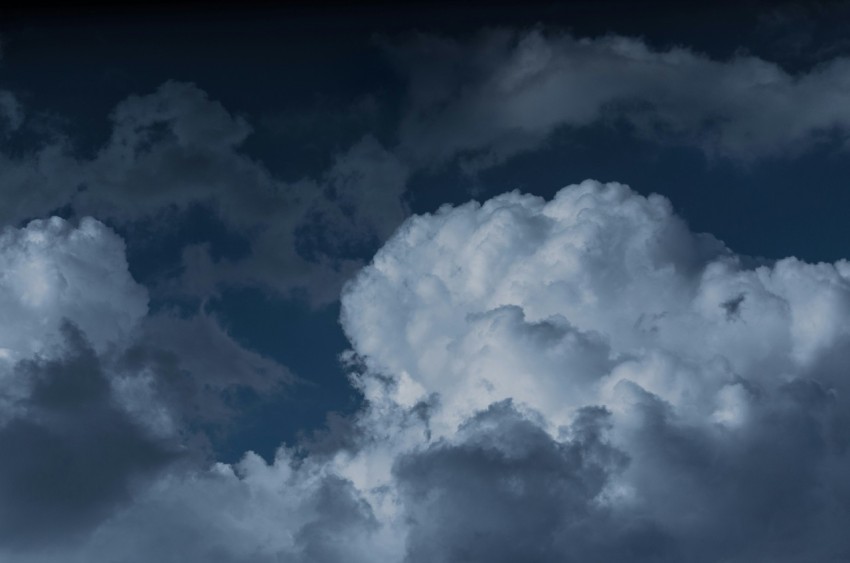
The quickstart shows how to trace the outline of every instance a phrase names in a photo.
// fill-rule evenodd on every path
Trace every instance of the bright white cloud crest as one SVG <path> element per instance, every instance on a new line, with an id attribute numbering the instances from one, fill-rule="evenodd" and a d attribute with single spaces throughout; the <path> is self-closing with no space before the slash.
<path id="1" fill-rule="evenodd" d="M 775 388 L 789 378 L 807 374 L 815 361 L 846 343 L 850 266 L 846 263 L 810 265 L 791 259 L 749 270 L 712 236 L 691 234 L 662 196 L 639 197 L 623 185 L 588 182 L 562 190 L 551 202 L 515 193 L 409 220 L 350 287 L 345 297 L 345 325 L 357 351 L 366 358 L 371 371 L 393 375 L 405 373 L 425 393 L 440 393 L 445 404 L 452 404 L 449 427 L 492 402 L 511 397 L 536 408 L 558 423 L 564 423 L 571 409 L 588 404 L 617 405 L 612 392 L 619 379 L 629 378 L 692 415 L 699 410 L 710 417 L 715 394 L 741 376 Z"/>
<path id="2" fill-rule="evenodd" d="M 46 345 L 57 342 L 60 325 L 66 320 L 80 327 L 97 350 L 101 351 L 128 333 L 147 312 L 148 299 L 146 290 L 132 279 L 127 268 L 123 240 L 101 223 L 91 218 L 84 218 L 77 227 L 57 217 L 46 220 L 34 220 L 22 229 L 7 228 L 0 236 L 0 305 L 7 320 L 0 327 L 0 347 L 7 349 L 13 358 L 24 358 L 41 352 Z"/>

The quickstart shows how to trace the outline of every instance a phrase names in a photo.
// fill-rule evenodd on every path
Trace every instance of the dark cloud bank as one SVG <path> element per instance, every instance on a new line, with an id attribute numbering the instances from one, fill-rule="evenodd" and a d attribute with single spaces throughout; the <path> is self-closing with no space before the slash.
<path id="1" fill-rule="evenodd" d="M 0 157 L 0 311 L 0 559 L 17 562 L 551 562 L 786 562 L 850 560 L 850 379 L 850 262 L 758 261 L 738 254 L 709 233 L 694 233 L 662 195 L 642 196 L 623 184 L 586 180 L 547 199 L 516 191 L 409 217 L 411 179 L 455 164 L 471 176 L 542 147 L 556 131 L 625 122 L 630 134 L 652 143 L 685 145 L 739 163 L 799 156 L 813 150 L 844 151 L 850 127 L 848 61 L 839 55 L 797 74 L 750 54 L 721 61 L 684 47 L 657 49 L 638 39 L 615 36 L 585 38 L 539 28 L 525 31 L 487 31 L 465 39 L 420 35 L 380 44 L 408 88 L 394 143 L 368 132 L 331 159 L 328 170 L 293 181 L 282 180 L 244 147 L 255 126 L 189 82 L 171 81 L 116 105 L 106 141 L 86 156 L 60 128 L 38 129 L 34 146 L 21 148 L 39 121 L 12 91 L 0 95 L 6 149 Z M 209 437 L 239 415 L 245 397 L 281 393 L 310 382 L 234 338 L 207 304 L 232 287 L 253 287 L 278 296 L 301 295 L 316 307 L 340 299 L 341 323 L 352 348 L 340 358 L 363 404 L 266 460 L 251 451 L 235 464 L 217 462 Z M 139 283 L 126 256 L 135 232 L 164 231 L 198 208 L 245 248 L 217 256 L 210 241 L 186 243 L 171 266 Z"/>

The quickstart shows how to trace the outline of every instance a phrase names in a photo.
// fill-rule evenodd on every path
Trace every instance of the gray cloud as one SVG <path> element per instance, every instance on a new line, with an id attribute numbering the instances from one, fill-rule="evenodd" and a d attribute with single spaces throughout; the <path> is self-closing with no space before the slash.
<path id="1" fill-rule="evenodd" d="M 791 75 L 774 63 L 743 54 L 722 62 L 680 46 L 657 51 L 638 39 L 616 36 L 581 38 L 555 32 L 485 31 L 469 42 L 425 35 L 387 49 L 409 84 L 409 110 L 402 127 L 402 151 L 426 166 L 459 157 L 470 171 L 497 164 L 514 155 L 541 146 L 555 130 L 565 127 L 577 128 L 623 120 L 639 135 L 653 140 L 697 146 L 710 155 L 744 160 L 801 153 L 816 145 L 836 141 L 843 147 L 850 131 L 850 118 L 845 101 L 850 91 L 847 59 L 840 57 L 827 60 L 806 72 Z"/>
<path id="2" fill-rule="evenodd" d="M 617 542 L 617 538 L 601 538 L 598 528 L 605 525 L 605 509 L 593 504 L 607 482 L 609 473 L 617 472 L 627 461 L 624 455 L 606 444 L 603 437 L 604 424 L 608 414 L 604 409 L 590 408 L 582 411 L 573 426 L 571 440 L 559 441 L 517 411 L 507 401 L 495 404 L 463 423 L 459 431 L 459 444 L 437 443 L 423 451 L 405 455 L 398 460 L 395 471 L 411 524 L 406 560 L 411 562 L 490 561 L 579 561 L 609 549 L 605 544 Z"/>
<path id="3" fill-rule="evenodd" d="M 224 330 L 215 318 L 203 312 L 185 317 L 175 312 L 164 311 L 147 316 L 141 323 L 132 343 L 121 354 L 115 369 L 128 375 L 120 380 L 123 390 L 128 396 L 138 391 L 139 386 L 153 385 L 151 392 L 185 423 L 207 422 L 219 424 L 230 421 L 238 414 L 234 398 L 241 391 L 249 391 L 258 397 L 271 396 L 289 389 L 300 380 L 283 366 L 262 355 L 242 347 Z M 140 377 L 140 373 L 149 374 L 150 378 Z"/>
<path id="4" fill-rule="evenodd" d="M 245 118 L 231 113 L 194 84 L 168 81 L 151 94 L 129 96 L 111 112 L 112 134 L 90 159 L 74 155 L 73 140 L 53 130 L 33 150 L 0 155 L 4 199 L 3 222 L 10 225 L 68 206 L 79 216 L 90 215 L 127 227 L 138 221 L 155 221 L 200 205 L 220 219 L 227 228 L 250 240 L 248 257 L 216 260 L 204 256 L 204 247 L 193 249 L 195 259 L 184 261 L 184 275 L 164 284 L 172 293 L 202 291 L 203 299 L 223 285 L 255 285 L 285 294 L 301 290 L 317 304 L 335 300 L 342 283 L 361 265 L 363 260 L 409 213 L 401 199 L 409 173 L 401 161 L 368 135 L 340 153 L 326 173 L 292 182 L 279 181 L 260 161 L 243 152 L 243 144 L 253 130 Z M 24 112 L 11 96 L 4 105 L 10 124 L 19 129 Z M 321 230 L 321 241 L 312 234 Z"/>
<path id="5" fill-rule="evenodd" d="M 20 229 L 6 228 L 0 236 L 0 303 L 9 321 L 0 327 L 0 377 L 18 361 L 42 357 L 50 359 L 64 338 L 59 328 L 67 321 L 78 326 L 97 353 L 108 359 L 111 377 L 120 395 L 144 422 L 174 431 L 175 419 L 223 422 L 233 414 L 225 399 L 240 389 L 260 394 L 282 390 L 295 382 L 294 376 L 278 363 L 242 347 L 223 329 L 215 318 L 202 312 L 186 315 L 166 310 L 149 315 L 147 291 L 130 276 L 122 239 L 100 222 L 86 217 L 77 224 L 55 217 L 48 220 L 37 220 Z M 169 412 L 164 414 L 159 401 L 168 398 Z M 6 384 L 7 395 L 17 384 L 17 379 Z M 154 412 L 147 410 L 152 403 Z"/>
<path id="6" fill-rule="evenodd" d="M 63 329 L 67 349 L 60 359 L 22 361 L 15 366 L 13 377 L 24 380 L 31 389 L 28 398 L 16 402 L 14 416 L 0 427 L 0 499 L 0 543 L 7 547 L 21 548 L 47 544 L 51 546 L 75 536 L 83 535 L 112 513 L 118 504 L 129 500 L 134 489 L 179 457 L 180 453 L 175 443 L 164 442 L 149 434 L 113 400 L 108 379 L 99 360 L 78 329 L 67 323 Z"/>
<path id="7" fill-rule="evenodd" d="M 4 122 L 2 126 L 6 133 L 14 131 L 22 125 L 24 117 L 20 103 L 11 91 L 4 90 L 0 90 L 0 117 Z"/>
<path id="8" fill-rule="evenodd" d="M 88 217 L 75 224 L 55 217 L 49 220 L 37 220 L 20 229 L 6 228 L 0 236 L 0 301 L 7 319 L 0 333 L 0 500 L 0 550 L 11 550 L 9 557 L 21 558 L 32 551 L 50 560 L 70 545 L 85 545 L 92 531 L 169 472 L 194 467 L 209 453 L 203 435 L 198 435 L 197 424 L 224 423 L 234 416 L 228 398 L 236 389 L 267 393 L 294 382 L 287 370 L 263 356 L 241 348 L 211 316 L 201 315 L 186 317 L 163 311 L 149 316 L 147 292 L 130 277 L 122 239 L 101 223 Z"/>

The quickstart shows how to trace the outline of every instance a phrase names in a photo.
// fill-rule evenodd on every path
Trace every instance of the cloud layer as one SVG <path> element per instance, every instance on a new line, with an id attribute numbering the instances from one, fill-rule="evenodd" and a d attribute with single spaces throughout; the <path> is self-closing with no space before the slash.
<path id="1" fill-rule="evenodd" d="M 752 264 L 709 235 L 693 234 L 662 196 L 640 197 L 624 185 L 587 182 L 562 189 L 551 201 L 515 192 L 409 219 L 343 293 L 343 323 L 354 350 L 345 358 L 367 402 L 362 411 L 292 449 L 282 448 L 270 465 L 250 452 L 239 464 L 167 468 L 63 556 L 64 561 L 386 561 L 761 561 L 840 560 L 850 553 L 844 532 L 850 521 L 848 383 L 846 372 L 850 302 L 850 264 L 807 264 L 791 258 L 764 265 Z M 50 552 L 31 550 L 20 561 L 52 561 Z"/>

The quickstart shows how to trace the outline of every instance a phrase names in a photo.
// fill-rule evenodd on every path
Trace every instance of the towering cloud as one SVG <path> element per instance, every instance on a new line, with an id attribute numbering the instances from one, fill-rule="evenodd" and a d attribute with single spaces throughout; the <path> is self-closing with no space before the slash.
<path id="1" fill-rule="evenodd" d="M 427 406 L 428 441 L 397 458 L 392 473 L 412 522 L 407 550 L 409 560 L 516 560 L 518 548 L 531 560 L 729 561 L 827 559 L 847 552 L 838 530 L 847 523 L 847 488 L 837 476 L 848 469 L 845 365 L 850 335 L 844 322 L 850 312 L 850 267 L 846 262 L 812 265 L 790 259 L 752 268 L 711 236 L 691 234 L 663 197 L 639 197 L 623 185 L 588 182 L 562 190 L 551 202 L 515 193 L 409 220 L 351 285 L 344 296 L 344 325 L 366 368 L 360 381 L 374 408 Z"/>

